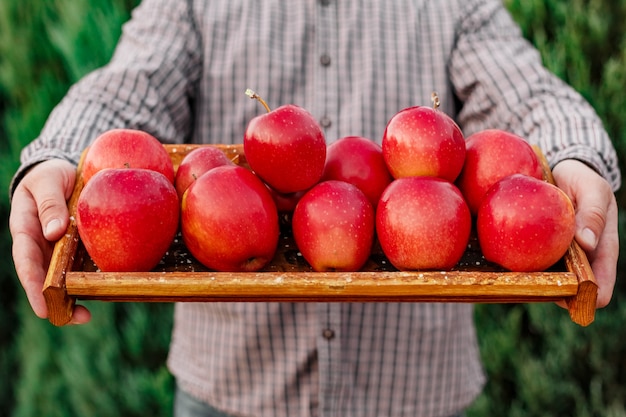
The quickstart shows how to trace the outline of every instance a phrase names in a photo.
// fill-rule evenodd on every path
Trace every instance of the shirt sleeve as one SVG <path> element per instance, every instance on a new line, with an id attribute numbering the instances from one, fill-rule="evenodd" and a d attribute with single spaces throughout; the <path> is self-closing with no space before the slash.
<path id="1" fill-rule="evenodd" d="M 21 151 L 21 164 L 12 181 L 11 192 L 29 167 L 39 162 L 53 158 L 65 159 L 76 164 L 83 150 L 100 134 L 112 128 L 132 128 L 147 131 L 164 142 L 181 143 L 190 135 L 193 120 L 192 107 L 201 67 L 200 37 L 196 29 L 190 2 L 169 0 L 144 0 L 133 12 L 130 20 L 124 25 L 121 37 L 112 58 L 107 65 L 90 73 L 70 88 L 67 94 L 51 113 L 39 136 Z"/>
<path id="2" fill-rule="evenodd" d="M 543 65 L 538 51 L 523 37 L 519 28 L 499 1 L 483 1 L 467 2 L 469 13 L 463 13 L 450 63 L 450 77 L 458 97 L 463 104 L 459 114 L 459 121 L 467 135 L 489 127 L 496 127 L 516 133 L 541 148 L 551 166 L 565 159 L 578 159 L 592 167 L 609 182 L 615 191 L 621 186 L 621 179 L 616 152 L 600 119 L 594 110 L 580 94 L 546 69 Z"/>

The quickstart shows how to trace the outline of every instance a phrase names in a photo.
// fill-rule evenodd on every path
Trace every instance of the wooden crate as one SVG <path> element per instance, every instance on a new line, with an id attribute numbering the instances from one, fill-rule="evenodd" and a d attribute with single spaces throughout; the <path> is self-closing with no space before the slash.
<path id="1" fill-rule="evenodd" d="M 473 235 L 463 257 L 454 269 L 449 271 L 397 271 L 385 257 L 379 247 L 375 248 L 366 266 L 360 272 L 314 272 L 299 253 L 289 230 L 289 221 L 285 216 L 281 220 L 281 236 L 279 246 L 273 261 L 262 271 L 251 273 L 217 272 L 207 269 L 190 255 L 178 235 L 160 264 L 152 272 L 132 273 L 112 273 L 99 271 L 82 246 L 75 222 L 76 203 L 83 186 L 79 164 L 75 189 L 68 203 L 71 221 L 65 235 L 56 243 L 43 290 L 49 311 L 49 321 L 55 325 L 64 325 L 70 321 L 76 299 L 90 299 L 118 302 L 258 301 L 305 302 L 442 302 L 495 303 L 517 303 L 565 301 L 572 321 L 584 326 L 588 325 L 594 320 L 597 294 L 597 285 L 586 256 L 574 240 L 563 259 L 548 271 L 529 273 L 509 272 L 485 261 L 479 249 L 477 239 Z M 201 145 L 164 145 L 170 154 L 176 168 L 187 153 Z M 241 145 L 216 145 L 234 161 L 245 166 L 246 162 Z M 540 151 L 535 149 L 543 163 L 546 180 L 553 181 L 549 167 Z"/>

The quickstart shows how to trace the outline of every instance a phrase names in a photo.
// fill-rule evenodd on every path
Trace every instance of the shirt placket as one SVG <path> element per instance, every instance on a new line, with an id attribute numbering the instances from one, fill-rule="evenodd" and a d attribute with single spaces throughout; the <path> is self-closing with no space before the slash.
<path id="1" fill-rule="evenodd" d="M 337 139 L 339 124 L 339 91 L 338 40 L 339 36 L 338 31 L 339 26 L 338 17 L 338 0 L 317 0 L 316 13 L 316 35 L 315 50 L 317 62 L 315 66 L 315 79 L 319 81 L 316 90 L 316 107 L 319 111 L 318 121 L 324 132 L 327 142 L 331 142 Z"/>
<path id="2" fill-rule="evenodd" d="M 339 123 L 338 72 L 338 4 L 337 0 L 316 0 L 316 27 L 315 52 L 317 61 L 314 66 L 316 85 L 315 93 L 316 101 L 315 105 L 318 121 L 323 130 L 328 143 L 337 139 Z M 333 411 L 337 411 L 341 390 L 341 328 L 340 324 L 341 306 L 337 303 L 319 303 L 317 307 L 318 321 L 319 325 L 317 338 L 319 377 L 319 417 L 331 416 Z"/>
<path id="3" fill-rule="evenodd" d="M 341 333 L 341 303 L 321 303 L 317 305 L 317 312 L 319 319 L 319 329 L 317 338 L 319 377 L 319 417 L 328 417 L 341 410 L 340 399 L 342 392 Z"/>

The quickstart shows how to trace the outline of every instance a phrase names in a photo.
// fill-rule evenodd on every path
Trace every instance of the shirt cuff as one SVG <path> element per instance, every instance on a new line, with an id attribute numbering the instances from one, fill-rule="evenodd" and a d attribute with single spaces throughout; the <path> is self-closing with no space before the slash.
<path id="1" fill-rule="evenodd" d="M 577 160 L 586 164 L 609 182 L 614 192 L 621 186 L 621 176 L 619 172 L 613 172 L 607 168 L 608 162 L 604 161 L 600 153 L 593 148 L 583 145 L 574 145 L 546 155 L 549 164 L 551 169 L 555 167 L 560 162 L 564 160 L 571 159 Z"/>

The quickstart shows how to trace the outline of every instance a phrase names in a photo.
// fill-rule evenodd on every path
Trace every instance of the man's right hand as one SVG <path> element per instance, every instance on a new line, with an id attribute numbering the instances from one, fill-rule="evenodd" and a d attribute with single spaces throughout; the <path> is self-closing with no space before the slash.
<path id="1" fill-rule="evenodd" d="M 25 291 L 31 306 L 36 315 L 41 318 L 48 318 L 47 306 L 42 292 L 43 286 L 55 241 L 62 237 L 69 225 L 69 213 L 67 207 L 67 201 L 72 193 L 76 177 L 76 167 L 65 160 L 54 159 L 37 164 L 24 176 L 16 188 L 12 198 L 9 226 L 13 241 L 12 254 L 17 275 Z M 72 323 L 77 324 L 89 322 L 91 315 L 85 307 L 76 305 L 72 318 Z"/>

